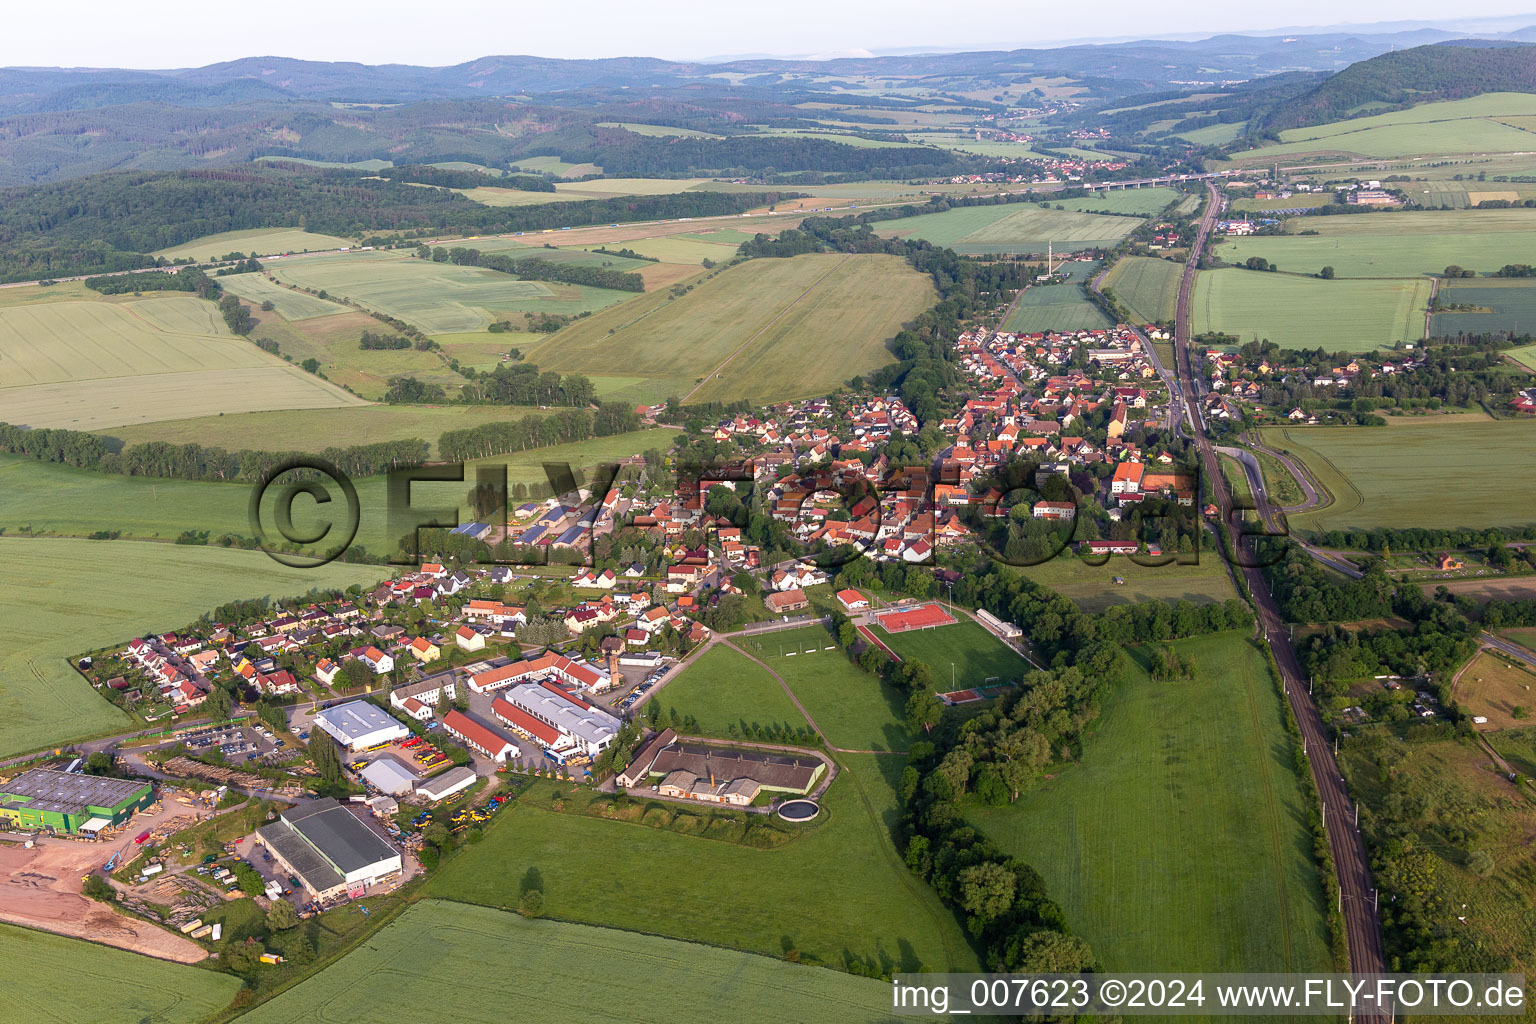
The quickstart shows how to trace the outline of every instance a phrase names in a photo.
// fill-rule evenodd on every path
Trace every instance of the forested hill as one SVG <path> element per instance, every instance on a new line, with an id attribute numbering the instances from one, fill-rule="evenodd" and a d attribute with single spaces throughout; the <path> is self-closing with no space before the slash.
<path id="1" fill-rule="evenodd" d="M 347 237 L 413 238 L 424 235 L 487 234 L 573 225 L 735 214 L 802 193 L 768 190 L 746 193 L 691 191 L 665 195 L 576 200 L 515 207 L 488 207 L 454 192 L 368 177 L 355 172 L 241 168 L 216 171 L 114 172 L 52 185 L 0 189 L 0 282 L 116 271 L 155 264 L 146 254 L 210 234 L 263 227 L 295 227 Z"/>
<path id="2" fill-rule="evenodd" d="M 1261 127 L 1266 133 L 1342 120 L 1365 104 L 1375 105 L 1364 113 L 1380 113 L 1391 107 L 1401 108 L 1429 102 L 1462 98 L 1489 92 L 1536 92 L 1536 46 L 1470 40 L 1422 46 L 1384 54 L 1351 65 L 1307 93 L 1281 102 L 1263 118 Z"/>

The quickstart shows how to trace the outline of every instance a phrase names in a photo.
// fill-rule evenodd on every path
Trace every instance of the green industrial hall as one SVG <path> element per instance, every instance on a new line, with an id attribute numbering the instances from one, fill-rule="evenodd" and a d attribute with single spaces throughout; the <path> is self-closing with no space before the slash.
<path id="1" fill-rule="evenodd" d="M 6 783 L 0 783 L 0 821 L 9 827 L 91 835 L 108 828 L 122 825 L 136 812 L 153 804 L 153 784 L 146 780 L 109 778 L 42 768 L 27 771 Z"/>

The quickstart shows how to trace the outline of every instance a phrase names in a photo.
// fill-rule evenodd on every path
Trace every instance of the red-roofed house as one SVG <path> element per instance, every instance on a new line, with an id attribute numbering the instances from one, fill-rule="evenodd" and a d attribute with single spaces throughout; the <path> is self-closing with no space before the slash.
<path id="1" fill-rule="evenodd" d="M 455 632 L 455 642 L 457 646 L 464 650 L 470 651 L 481 650 L 485 645 L 484 637 L 480 634 L 467 626 L 461 626 Z"/>
<path id="2" fill-rule="evenodd" d="M 845 589 L 837 592 L 836 597 L 845 609 L 850 612 L 870 608 L 870 601 L 860 592 L 853 589 Z"/>

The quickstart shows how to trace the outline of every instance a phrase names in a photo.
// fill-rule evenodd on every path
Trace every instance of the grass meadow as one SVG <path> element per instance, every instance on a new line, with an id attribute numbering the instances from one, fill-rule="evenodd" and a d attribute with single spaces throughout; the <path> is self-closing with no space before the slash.
<path id="1" fill-rule="evenodd" d="M 1503 119 L 1536 116 L 1536 97 L 1526 93 L 1487 93 L 1464 99 L 1424 104 L 1405 110 L 1282 131 L 1281 143 L 1234 155 L 1235 162 L 1256 159 L 1267 164 L 1277 158 L 1326 153 L 1343 153 L 1382 158 L 1464 153 L 1523 153 L 1532 150 L 1531 131 L 1505 123 Z"/>
<path id="2" fill-rule="evenodd" d="M 1197 604 L 1215 603 L 1237 596 L 1224 563 L 1217 553 L 1201 552 L 1199 563 L 1194 565 L 1143 566 L 1124 556 L 1111 556 L 1103 566 L 1094 566 L 1069 553 L 1036 566 L 1016 567 L 1014 571 L 1069 598 L 1086 612 L 1099 612 L 1109 607 L 1151 600 L 1175 601 L 1185 599 Z M 1117 577 L 1124 582 L 1115 583 Z"/>
<path id="3" fill-rule="evenodd" d="M 40 1024 L 77 1024 L 86 1020 L 96 1024 L 198 1024 L 228 1006 L 241 982 L 233 976 L 191 966 L 172 963 L 100 945 L 0 923 L 0 962 L 5 963 L 7 1016 Z"/>
<path id="4" fill-rule="evenodd" d="M 526 407 L 468 406 L 365 405 L 351 408 L 246 413 L 164 421 L 102 431 L 126 444 L 157 440 L 178 444 L 197 443 L 235 450 L 250 446 L 256 437 L 267 450 L 317 452 L 333 446 L 342 447 L 416 437 L 427 441 L 435 457 L 437 440 L 444 431 L 464 429 L 485 423 L 516 420 L 537 411 Z"/>
<path id="5" fill-rule="evenodd" d="M 1182 272 L 1182 265 L 1173 261 L 1150 257 L 1124 257 L 1113 266 L 1106 277 L 1104 286 L 1113 290 L 1116 298 L 1144 323 L 1171 322 L 1175 317 L 1178 293 Z"/>
<path id="6" fill-rule="evenodd" d="M 94 692 L 67 662 L 69 656 L 155 631 L 181 627 L 221 603 L 238 598 L 295 596 L 313 588 L 372 583 L 388 574 L 383 567 L 334 564 L 312 572 L 281 566 L 262 553 L 194 546 L 0 536 L 0 561 L 7 566 L 7 584 L 0 596 L 0 619 L 6 623 L 7 644 L 0 656 L 0 757 L 126 727 L 129 719 Z"/>
<path id="7" fill-rule="evenodd" d="M 1440 313 L 1432 316 L 1431 331 L 1436 336 L 1453 336 L 1458 333 L 1490 333 L 1498 331 L 1529 332 L 1536 328 L 1536 282 L 1528 279 L 1485 279 L 1442 282 L 1438 297 L 1443 304 L 1462 304 L 1479 307 L 1488 311 Z M 1507 354 L 1536 370 L 1536 361 L 1531 358 L 1531 348 L 1512 350 Z"/>
<path id="8" fill-rule="evenodd" d="M 33 533 L 82 537 L 101 530 L 120 530 L 125 538 L 173 540 L 185 530 L 208 531 L 214 540 L 224 534 L 251 537 L 248 510 L 252 484 L 131 477 L 44 463 L 19 456 L 0 455 L 0 527 L 13 536 L 30 528 Z M 678 431 L 658 428 L 493 457 L 465 467 L 465 482 L 418 483 L 412 486 L 413 509 L 437 509 L 447 517 L 461 510 L 460 522 L 469 517 L 466 496 L 479 464 L 506 465 L 508 483 L 546 483 L 544 463 L 565 464 L 586 471 L 599 464 L 656 449 L 668 450 Z M 373 552 L 394 552 L 399 537 L 389 530 L 385 476 L 357 479 L 361 522 L 355 542 Z M 317 507 L 302 500 L 294 504 L 295 529 L 304 532 L 334 520 L 316 516 Z"/>
<path id="9" fill-rule="evenodd" d="M 1318 510 L 1290 515 L 1291 526 L 1307 531 L 1370 527 L 1483 528 L 1536 522 L 1536 482 L 1513 468 L 1527 464 L 1536 438 L 1536 426 L 1529 421 L 1491 420 L 1479 413 L 1425 418 L 1388 419 L 1389 427 L 1265 428 L 1265 442 L 1301 459 L 1333 497 L 1333 502 Z"/>
<path id="10" fill-rule="evenodd" d="M 879 626 L 872 626 L 871 631 L 905 661 L 921 661 L 927 665 L 935 683 L 941 688 L 980 687 L 990 680 L 1003 682 L 1019 679 L 1032 668 L 1023 658 L 977 623 L 956 612 L 957 623 L 936 628 L 891 634 Z"/>
<path id="11" fill-rule="evenodd" d="M 1058 252 L 1112 246 L 1140 223 L 1133 218 L 1054 210 L 1044 204 L 1020 203 L 955 208 L 939 213 L 925 214 L 883 222 L 877 225 L 877 233 L 888 236 L 920 238 L 963 254 L 1012 253 L 1044 253 L 1051 242 Z"/>
<path id="12" fill-rule="evenodd" d="M 1244 341 L 1264 337 L 1284 348 L 1323 348 L 1335 351 L 1367 352 L 1423 338 L 1430 285 L 1428 278 L 1412 280 L 1321 280 L 1313 278 L 1229 268 L 1199 272 L 1192 303 L 1194 333 L 1217 331 L 1234 334 Z"/>
<path id="13" fill-rule="evenodd" d="M 1457 700 L 1469 715 L 1487 717 L 1487 722 L 1473 727 L 1484 732 L 1521 727 L 1528 723 L 1530 710 L 1536 705 L 1536 674 L 1515 659 L 1490 649 L 1484 649 L 1470 661 L 1457 678 L 1454 691 Z M 1522 709 L 1520 718 L 1515 717 L 1517 709 Z"/>
<path id="14" fill-rule="evenodd" d="M 253 1024 L 296 1024 L 320 1019 L 335 1024 L 369 1024 L 420 1002 L 422 979 L 432 979 L 433 1014 L 454 1021 L 489 1020 L 513 1006 L 556 1008 L 565 1016 L 588 1021 L 651 1024 L 728 1019 L 746 1022 L 871 1022 L 885 1019 L 889 993 L 884 983 L 825 969 L 787 963 L 780 959 L 675 940 L 553 920 L 529 919 L 503 911 L 429 899 L 415 905 L 349 955 L 241 1018 Z M 494 970 L 487 960 L 487 951 L 516 970 Z M 646 993 L 619 1000 L 617 992 Z"/>
<path id="15" fill-rule="evenodd" d="M 1004 330 L 1028 333 L 1044 331 L 1070 331 L 1111 327 L 1111 321 L 1088 299 L 1083 286 L 1098 272 L 1099 262 L 1071 262 L 1071 276 L 1066 282 L 1058 284 L 1032 285 L 1019 296 L 1004 325 Z"/>
<path id="16" fill-rule="evenodd" d="M 1536 344 L 1523 346 L 1510 350 L 1506 353 L 1510 358 L 1536 372 Z"/>
<path id="17" fill-rule="evenodd" d="M 752 724 L 788 723 L 799 729 L 806 721 L 779 682 L 763 667 L 729 646 L 718 644 L 696 658 L 678 678 L 670 682 L 655 699 L 665 708 L 674 708 L 696 716 L 701 734 L 729 737 L 731 725 Z"/>
<path id="18" fill-rule="evenodd" d="M 1407 278 L 1440 273 L 1452 263 L 1488 274 L 1509 263 L 1528 263 L 1536 249 L 1536 209 L 1418 211 L 1345 216 L 1295 218 L 1288 222 L 1289 231 L 1314 230 L 1316 235 L 1242 236 L 1227 239 L 1215 248 L 1214 256 L 1236 265 L 1253 256 L 1262 256 L 1289 273 L 1313 274 L 1330 264 L 1339 278 Z"/>
<path id="19" fill-rule="evenodd" d="M 367 308 L 411 322 L 430 334 L 478 331 L 495 321 L 529 312 L 544 312 L 567 315 L 600 309 L 631 297 L 633 293 L 576 285 L 520 280 L 493 270 L 427 261 L 392 253 L 371 252 L 301 259 L 268 269 L 279 282 L 324 291 L 356 301 Z"/>
<path id="20" fill-rule="evenodd" d="M 41 301 L 0 305 L 0 405 L 7 423 L 89 430 L 180 416 L 268 409 L 330 408 L 360 404 L 358 399 L 230 334 L 211 303 L 187 295 L 123 301 Z"/>
<path id="21" fill-rule="evenodd" d="M 1283 731 L 1280 700 L 1270 668 L 1246 636 L 1235 631 L 1172 644 L 1199 667 L 1196 679 L 1155 683 L 1145 669 L 1146 652 L 1135 652 L 1130 678 L 1116 687 L 1084 742 L 1081 754 L 1011 806 L 970 809 L 966 816 L 995 842 L 1039 870 L 1074 931 L 1088 941 L 1110 971 L 1297 971 L 1329 969 L 1330 962 L 1320 886 L 1306 826 L 1304 797 L 1292 767 L 1291 742 Z"/>
<path id="22" fill-rule="evenodd" d="M 825 626 L 814 625 L 738 639 L 740 648 L 760 660 L 783 679 L 832 745 L 851 750 L 904 751 L 912 736 L 903 719 L 904 696 L 884 686 L 878 678 L 853 665 Z"/>
<path id="23" fill-rule="evenodd" d="M 505 909 L 516 908 L 525 882 L 533 878 L 544 894 L 545 915 L 566 921 L 607 926 L 777 956 L 791 949 L 822 963 L 842 964 L 846 955 L 875 959 L 902 970 L 976 971 L 976 958 L 952 915 L 902 861 L 891 836 L 897 814 L 894 785 L 904 760 L 873 755 L 842 755 L 838 777 L 821 799 L 823 823 L 788 843 L 768 850 L 581 812 L 587 796 L 566 786 L 540 781 L 498 815 L 481 842 L 458 855 L 427 883 L 426 895 Z M 564 795 L 571 807 L 553 811 L 553 800 Z M 666 803 L 667 812 L 688 811 Z"/>
<path id="24" fill-rule="evenodd" d="M 666 381 L 671 393 L 682 396 L 708 375 L 693 399 L 700 401 L 729 401 L 743 398 L 762 403 L 821 394 L 850 377 L 893 361 L 885 342 L 933 300 L 932 285 L 901 260 L 887 256 L 806 255 L 791 259 L 750 261 L 708 278 L 680 299 L 668 291 L 650 293 L 564 328 L 526 356 L 544 369 L 601 376 L 615 372 Z"/>
<path id="25" fill-rule="evenodd" d="M 205 236 L 151 254 L 169 259 L 186 258 L 202 261 L 219 259 L 234 252 L 246 254 L 255 253 L 260 256 L 335 249 L 352 245 L 350 240 L 336 236 L 310 232 L 295 228 L 259 228 L 226 232 Z"/>
<path id="26" fill-rule="evenodd" d="M 228 291 L 258 306 L 270 300 L 276 312 L 291 322 L 353 312 L 347 307 L 289 287 L 282 287 L 260 273 L 245 273 L 221 278 L 220 283 Z"/>
<path id="27" fill-rule="evenodd" d="M 1471 849 L 1485 850 L 1493 857 L 1493 872 L 1482 878 L 1467 867 L 1468 844 L 1446 841 L 1443 827 L 1432 810 L 1392 814 L 1409 825 L 1409 842 L 1420 860 L 1420 869 L 1443 905 L 1454 908 L 1462 933 L 1492 958 L 1509 958 L 1509 970 L 1529 972 L 1535 963 L 1532 952 L 1536 947 L 1528 893 L 1530 837 L 1536 830 L 1536 808 L 1498 773 L 1489 770 L 1489 755 L 1473 740 L 1448 739 L 1405 743 L 1383 734 L 1373 742 L 1342 747 L 1339 758 L 1351 795 L 1360 801 L 1362 829 L 1369 838 L 1378 827 L 1378 813 L 1392 794 L 1399 794 L 1397 808 L 1455 808 L 1456 819 L 1478 823 Z M 1536 763 L 1536 732 L 1529 728 L 1486 734 L 1485 739 L 1519 770 L 1528 773 Z M 1391 757 L 1390 782 L 1385 784 L 1378 757 Z"/>
<path id="28" fill-rule="evenodd" d="M 1131 214 L 1151 216 L 1161 212 L 1171 203 L 1180 198 L 1181 193 L 1172 188 L 1161 186 L 1152 186 L 1136 189 L 1100 190 L 1078 198 L 1053 200 L 1052 205 L 1061 205 L 1076 212 L 1103 213 L 1120 215 Z"/>

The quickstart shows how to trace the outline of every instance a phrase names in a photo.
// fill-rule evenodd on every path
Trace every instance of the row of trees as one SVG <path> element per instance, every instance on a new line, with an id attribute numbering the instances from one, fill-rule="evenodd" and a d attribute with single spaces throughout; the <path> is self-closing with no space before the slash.
<path id="1" fill-rule="evenodd" d="M 521 279 L 549 281 L 636 292 L 644 291 L 644 281 L 639 274 L 572 262 L 559 262 L 534 256 L 515 258 L 504 253 L 483 253 L 475 248 L 431 249 L 424 245 L 417 249 L 418 258 L 429 258 L 436 262 L 447 262 L 457 265 L 482 267 L 515 276 Z"/>
<path id="2" fill-rule="evenodd" d="M 439 457 L 452 461 L 462 461 L 633 431 L 639 427 L 639 416 L 623 407 L 602 406 L 595 413 L 580 409 L 564 410 L 544 416 L 527 416 L 517 420 L 492 422 L 469 428 L 443 432 L 438 441 Z"/>
<path id="3" fill-rule="evenodd" d="M 59 428 L 30 429 L 0 422 L 0 451 L 32 457 L 38 460 L 125 475 L 161 477 L 194 480 L 256 480 L 272 469 L 301 457 L 305 453 L 244 450 L 236 451 L 194 443 L 176 444 L 160 441 L 141 442 L 113 453 L 101 436 Z M 327 448 L 315 453 L 351 476 L 367 476 L 426 461 L 428 442 L 414 438 L 338 448 Z"/>

